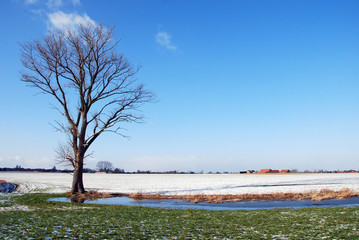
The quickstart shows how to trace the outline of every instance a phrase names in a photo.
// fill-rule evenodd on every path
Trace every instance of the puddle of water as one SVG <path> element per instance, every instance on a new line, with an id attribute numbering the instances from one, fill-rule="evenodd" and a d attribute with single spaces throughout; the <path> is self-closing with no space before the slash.
<path id="1" fill-rule="evenodd" d="M 137 206 L 159 208 L 189 209 L 221 210 L 253 210 L 262 209 L 285 208 L 299 208 L 322 207 L 332 207 L 345 206 L 350 207 L 359 206 L 359 199 L 358 197 L 346 199 L 336 199 L 317 201 L 306 200 L 298 201 L 284 201 L 280 200 L 274 201 L 243 201 L 239 202 L 213 203 L 192 203 L 187 201 L 170 199 L 166 200 L 141 200 L 137 201 L 127 197 L 115 197 L 111 198 L 94 200 L 85 200 L 84 203 L 93 204 L 118 205 L 127 206 Z M 48 199 L 49 201 L 68 202 L 72 201 L 67 198 L 63 197 L 61 198 L 54 198 Z"/>

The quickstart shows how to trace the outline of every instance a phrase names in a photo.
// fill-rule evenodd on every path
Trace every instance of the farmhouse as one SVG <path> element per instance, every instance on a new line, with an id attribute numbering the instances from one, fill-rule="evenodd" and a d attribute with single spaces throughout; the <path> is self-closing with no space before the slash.
<path id="1" fill-rule="evenodd" d="M 279 170 L 266 169 L 262 169 L 258 172 L 262 174 L 263 173 L 279 173 Z"/>

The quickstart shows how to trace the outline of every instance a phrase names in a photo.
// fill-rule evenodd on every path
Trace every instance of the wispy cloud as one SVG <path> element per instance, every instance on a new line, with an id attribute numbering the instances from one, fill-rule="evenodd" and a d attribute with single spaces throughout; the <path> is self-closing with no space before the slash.
<path id="1" fill-rule="evenodd" d="M 54 7 L 62 7 L 60 6 L 64 5 L 64 1 L 66 3 L 72 3 L 72 5 L 80 5 L 81 3 L 81 1 L 79 0 L 24 0 L 24 3 L 27 5 L 37 4 L 37 3 L 41 4 L 41 3 L 46 5 L 50 9 Z"/>
<path id="2" fill-rule="evenodd" d="M 34 15 L 43 16 L 47 17 L 47 24 L 49 29 L 57 28 L 58 29 L 73 28 L 79 25 L 96 25 L 96 22 L 93 20 L 85 13 L 81 15 L 73 11 L 69 13 L 65 13 L 62 9 L 67 9 L 69 5 L 76 8 L 77 6 L 81 5 L 81 0 L 23 0 L 25 5 L 29 5 L 31 9 L 30 10 Z"/>
<path id="3" fill-rule="evenodd" d="M 70 13 L 68 14 L 61 11 L 59 11 L 52 13 L 48 14 L 50 28 L 59 28 L 57 29 L 73 28 L 77 26 L 78 25 L 96 25 L 96 22 L 89 17 L 86 13 L 81 16 L 76 13 Z"/>
<path id="4" fill-rule="evenodd" d="M 72 3 L 75 7 L 77 5 L 81 5 L 81 4 L 80 0 L 72 0 Z"/>
<path id="5" fill-rule="evenodd" d="M 46 157 L 48 156 L 39 157 L 31 159 L 24 159 L 23 157 L 19 156 L 7 156 L 5 157 L 0 157 L 0 166 L 7 167 L 14 167 L 17 165 L 19 165 L 25 168 L 48 168 L 53 167 L 56 163 L 54 157 Z"/>
<path id="6" fill-rule="evenodd" d="M 155 37 L 157 43 L 161 45 L 161 46 L 166 48 L 166 49 L 175 51 L 177 50 L 177 46 L 174 45 L 171 40 L 171 35 L 166 32 L 158 32 Z"/>
<path id="7" fill-rule="evenodd" d="M 67 5 L 70 5 L 77 6 L 81 5 L 81 0 L 24 0 L 24 4 L 27 5 L 36 5 L 36 7 L 40 7 L 44 9 L 43 10 L 47 9 L 50 10 L 56 10 L 61 8 Z"/>
<path id="8" fill-rule="evenodd" d="M 57 164 L 56 163 L 54 157 L 50 157 L 44 156 L 39 158 L 33 159 L 28 159 L 24 160 L 22 164 L 27 167 L 40 168 L 48 168 L 52 167 Z"/>
<path id="9" fill-rule="evenodd" d="M 6 157 L 0 157 L 0 162 L 5 161 L 13 161 L 17 162 L 21 160 L 22 158 L 19 156 L 8 156 Z"/>
<path id="10" fill-rule="evenodd" d="M 31 5 L 34 4 L 38 2 L 38 0 L 26 0 L 23 2 L 27 5 Z"/>
<path id="11" fill-rule="evenodd" d="M 48 0 L 46 4 L 49 9 L 56 9 L 62 6 L 63 4 L 62 0 Z"/>

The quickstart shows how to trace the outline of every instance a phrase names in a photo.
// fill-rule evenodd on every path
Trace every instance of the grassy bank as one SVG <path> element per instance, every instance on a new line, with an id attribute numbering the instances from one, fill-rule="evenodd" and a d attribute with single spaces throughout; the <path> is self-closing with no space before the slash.
<path id="1" fill-rule="evenodd" d="M 81 239 L 209 239 L 323 239 L 359 239 L 359 207 L 347 208 L 343 207 L 329 208 L 283 209 L 244 211 L 220 211 L 159 209 L 136 207 L 106 206 L 69 203 L 47 202 L 46 199 L 50 197 L 57 197 L 65 195 L 43 194 L 26 194 L 26 195 L 7 197 L 0 197 L 0 239 L 56 239 L 60 238 Z"/>

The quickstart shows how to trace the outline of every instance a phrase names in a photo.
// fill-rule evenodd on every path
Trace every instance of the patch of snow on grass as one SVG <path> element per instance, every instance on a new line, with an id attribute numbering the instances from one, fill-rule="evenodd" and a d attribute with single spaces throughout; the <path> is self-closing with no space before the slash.
<path id="1" fill-rule="evenodd" d="M 28 207 L 29 206 L 17 205 L 12 205 L 14 206 L 4 207 L 0 207 L 0 212 L 5 211 L 31 211 L 35 210 Z"/>

